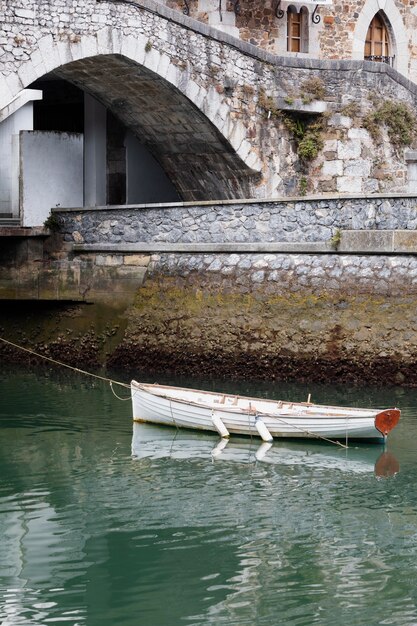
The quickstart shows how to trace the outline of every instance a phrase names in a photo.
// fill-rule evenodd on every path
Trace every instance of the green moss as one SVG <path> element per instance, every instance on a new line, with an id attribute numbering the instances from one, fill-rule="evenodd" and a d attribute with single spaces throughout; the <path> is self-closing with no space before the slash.
<path id="1" fill-rule="evenodd" d="M 330 242 L 331 247 L 335 250 L 338 250 L 341 240 L 341 230 L 337 228 L 333 236 L 331 237 Z"/>

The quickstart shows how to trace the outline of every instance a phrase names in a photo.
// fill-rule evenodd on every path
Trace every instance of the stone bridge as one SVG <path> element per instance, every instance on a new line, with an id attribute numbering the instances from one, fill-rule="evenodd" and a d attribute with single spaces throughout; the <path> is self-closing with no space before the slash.
<path id="1" fill-rule="evenodd" d="M 2 14 L 0 29 L 0 111 L 7 109 L 24 89 L 35 86 L 39 80 L 52 75 L 72 83 L 104 105 L 150 152 L 170 179 L 180 199 L 186 201 L 215 199 L 262 198 L 296 194 L 302 184 L 312 191 L 363 192 L 407 189 L 406 166 L 402 158 L 388 167 L 388 175 L 378 176 L 371 172 L 369 139 L 342 114 L 352 101 L 370 103 L 365 99 L 371 90 L 415 105 L 416 87 L 387 65 L 360 61 L 322 61 L 291 57 L 281 58 L 207 26 L 151 0 L 123 3 L 89 0 L 61 0 L 53 3 L 28 0 L 0 3 Z M 279 116 L 280 109 L 302 117 L 328 111 L 331 121 L 326 152 L 307 171 L 298 159 L 292 138 Z M 303 86 L 311 76 L 320 77 L 325 87 L 324 94 L 305 97 Z M 351 147 L 355 140 L 361 145 L 359 151 Z"/>

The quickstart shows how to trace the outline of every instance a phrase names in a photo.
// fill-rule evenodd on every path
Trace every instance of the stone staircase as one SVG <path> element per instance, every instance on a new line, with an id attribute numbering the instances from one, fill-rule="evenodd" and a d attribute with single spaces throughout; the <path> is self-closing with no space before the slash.
<path id="1" fill-rule="evenodd" d="M 12 217 L 14 216 L 10 213 L 0 213 L 0 229 L 3 227 L 16 227 L 20 226 L 20 218 Z"/>

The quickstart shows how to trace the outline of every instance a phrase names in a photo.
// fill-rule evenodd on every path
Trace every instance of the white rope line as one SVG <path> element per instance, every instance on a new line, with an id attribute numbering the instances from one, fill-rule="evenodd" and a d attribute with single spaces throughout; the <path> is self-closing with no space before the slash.
<path id="1" fill-rule="evenodd" d="M 117 399 L 123 401 L 127 401 L 132 399 L 132 396 L 130 395 L 127 397 L 121 397 L 114 391 L 113 386 L 113 381 L 110 380 L 110 387 L 113 394 Z"/>
<path id="2" fill-rule="evenodd" d="M 263 415 L 277 420 L 290 427 L 300 431 L 301 432 L 309 435 L 316 438 L 321 439 L 330 443 L 341 446 L 343 448 L 348 450 L 349 446 L 344 444 L 340 441 L 331 439 L 313 432 L 307 429 L 299 427 L 283 419 L 271 414 L 261 414 L 263 413 L 257 415 L 262 418 Z"/>

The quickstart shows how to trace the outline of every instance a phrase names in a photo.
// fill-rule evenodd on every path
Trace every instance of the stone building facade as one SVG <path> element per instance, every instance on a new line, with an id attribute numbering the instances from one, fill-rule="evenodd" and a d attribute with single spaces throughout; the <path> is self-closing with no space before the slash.
<path id="1" fill-rule="evenodd" d="M 318 5 L 313 2 L 297 0 L 214 0 L 160 0 L 171 7 L 189 14 L 194 18 L 274 53 L 281 55 L 327 59 L 353 59 L 357 60 L 369 58 L 378 61 L 386 62 L 413 81 L 417 81 L 417 8 L 414 0 L 336 0 Z"/>

